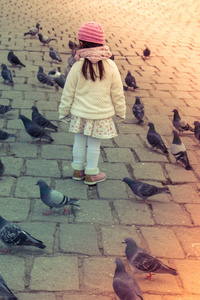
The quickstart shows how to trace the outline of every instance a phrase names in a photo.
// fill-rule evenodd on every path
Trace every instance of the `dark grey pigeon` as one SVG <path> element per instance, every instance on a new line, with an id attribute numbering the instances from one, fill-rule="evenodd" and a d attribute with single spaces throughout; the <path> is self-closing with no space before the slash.
<path id="1" fill-rule="evenodd" d="M 44 44 L 42 45 L 47 45 L 48 44 L 52 41 L 54 40 L 57 41 L 55 38 L 51 38 L 47 36 L 44 36 L 40 33 L 38 33 L 38 37 L 40 42 Z"/>
<path id="2" fill-rule="evenodd" d="M 151 53 L 150 49 L 146 46 L 145 50 L 143 50 L 143 53 L 144 59 L 149 58 L 149 57 Z"/>
<path id="3" fill-rule="evenodd" d="M 10 51 L 8 54 L 7 58 L 9 62 L 10 62 L 12 66 L 17 66 L 22 67 L 20 66 L 26 67 L 19 59 L 13 52 L 14 51 Z"/>
<path id="4" fill-rule="evenodd" d="M 4 80 L 4 83 L 8 82 L 8 84 L 13 85 L 14 85 L 14 84 L 11 71 L 8 69 L 7 70 L 7 66 L 4 64 L 1 65 L 2 68 L 1 75 Z"/>
<path id="5" fill-rule="evenodd" d="M 143 300 L 142 293 L 142 292 L 134 277 L 126 272 L 125 267 L 123 262 L 120 258 L 116 258 L 116 267 L 114 276 L 113 281 L 113 288 L 116 294 L 119 298 L 121 300 Z"/>
<path id="6" fill-rule="evenodd" d="M 28 35 L 35 36 L 37 33 L 38 35 L 39 29 L 40 24 L 38 23 L 35 24 L 37 25 L 28 31 L 29 32 L 24 33 L 24 36 Z"/>
<path id="7" fill-rule="evenodd" d="M 0 114 L 4 115 L 4 114 L 12 109 L 12 106 L 10 105 L 0 105 Z"/>
<path id="8" fill-rule="evenodd" d="M 187 153 L 185 146 L 182 142 L 177 131 L 175 130 L 172 131 L 172 132 L 174 136 L 173 139 L 171 146 L 171 153 L 175 158 L 177 163 L 179 160 L 184 166 L 186 170 L 191 170 L 192 168 L 189 161 Z"/>
<path id="9" fill-rule="evenodd" d="M 30 136 L 32 140 L 32 142 L 36 139 L 44 139 L 49 141 L 52 142 L 54 141 L 52 137 L 45 132 L 43 128 L 32 121 L 23 115 L 19 115 L 19 117 L 22 121 L 24 125 L 26 131 Z"/>
<path id="10" fill-rule="evenodd" d="M 49 56 L 50 56 L 52 60 L 56 60 L 60 62 L 62 62 L 62 60 L 56 51 L 51 47 L 49 49 Z"/>
<path id="11" fill-rule="evenodd" d="M 134 180 L 128 177 L 124 177 L 123 180 L 131 189 L 135 195 L 136 195 L 144 200 L 148 199 L 150 197 L 154 196 L 158 194 L 165 193 L 169 193 L 169 188 L 167 187 L 160 188 L 156 186 L 140 181 Z"/>
<path id="12" fill-rule="evenodd" d="M 44 128 L 54 129 L 52 130 L 57 131 L 58 129 L 58 127 L 52 123 L 50 121 L 40 114 L 36 106 L 32 106 L 32 121 L 38 125 Z"/>
<path id="13" fill-rule="evenodd" d="M 198 142 L 195 146 L 198 146 L 200 142 L 200 123 L 197 121 L 195 121 L 194 124 L 195 128 L 194 129 L 195 138 L 196 138 Z"/>
<path id="14" fill-rule="evenodd" d="M 56 83 L 59 87 L 64 88 L 65 82 L 66 82 L 66 78 L 61 72 L 57 71 L 55 70 L 57 69 L 54 69 L 48 73 L 49 78 Z"/>
<path id="15" fill-rule="evenodd" d="M 68 63 L 67 61 L 68 64 L 65 70 L 65 76 L 66 78 L 71 68 L 76 61 L 74 57 L 75 53 L 73 54 L 68 58 Z"/>
<path id="16" fill-rule="evenodd" d="M 43 243 L 42 241 L 38 240 L 33 237 L 27 232 L 21 229 L 18 225 L 13 223 L 6 220 L 1 216 L 0 217 L 0 238 L 3 243 L 10 248 L 5 250 L 0 250 L 3 252 L 7 252 L 11 250 L 12 246 L 32 246 L 43 249 L 46 247 Z"/>
<path id="17" fill-rule="evenodd" d="M 0 278 L 0 295 L 4 297 L 2 298 L 4 298 L 8 300 L 18 300 L 18 299 L 12 292 L 9 288 L 6 283 L 2 277 L 1 275 Z"/>
<path id="18" fill-rule="evenodd" d="M 67 205 L 78 206 L 80 205 L 77 204 L 78 200 L 73 198 L 70 198 L 62 194 L 62 193 L 52 189 L 48 186 L 46 182 L 42 180 L 37 180 L 39 181 L 35 184 L 39 186 L 40 192 L 40 196 L 42 201 L 45 205 L 49 206 L 50 210 L 53 208 L 57 208 L 64 207 Z M 50 211 L 48 211 L 43 214 L 45 215 L 49 215 L 50 213 Z M 67 210 L 68 209 L 64 208 L 64 214 L 66 214 Z"/>
<path id="19" fill-rule="evenodd" d="M 16 137 L 14 134 L 10 134 L 5 131 L 0 130 L 0 141 L 4 141 L 3 142 L 9 138 L 10 137 Z"/>
<path id="20" fill-rule="evenodd" d="M 159 133 L 158 134 L 155 130 L 154 124 L 150 122 L 149 124 L 148 122 L 149 129 L 147 133 L 147 139 L 149 143 L 152 147 L 153 148 L 160 149 L 164 154 L 168 154 L 168 151 Z"/>
<path id="21" fill-rule="evenodd" d="M 194 128 L 193 128 L 185 121 L 181 118 L 177 109 L 174 109 L 173 111 L 174 113 L 173 120 L 172 122 L 174 127 L 178 130 L 180 135 L 181 135 L 183 131 L 190 131 L 194 132 Z"/>
<path id="22" fill-rule="evenodd" d="M 0 176 L 3 175 L 4 171 L 5 171 L 5 167 L 0 158 Z"/>
<path id="23" fill-rule="evenodd" d="M 136 242 L 131 238 L 126 238 L 124 242 L 126 245 L 125 253 L 130 265 L 133 267 L 133 273 L 141 272 L 145 272 L 151 274 L 147 277 L 151 278 L 152 274 L 150 273 L 162 273 L 174 275 L 178 275 L 177 271 L 174 269 L 166 265 L 156 258 L 151 255 L 143 249 L 137 246 Z"/>
<path id="24" fill-rule="evenodd" d="M 43 84 L 43 88 L 45 83 L 46 85 L 50 86 L 54 86 L 54 84 L 51 79 L 50 79 L 48 75 L 46 75 L 43 71 L 43 67 L 41 66 L 39 66 L 39 69 L 37 74 L 37 78 L 39 81 L 39 82 Z"/>
<path id="25" fill-rule="evenodd" d="M 137 84 L 136 86 L 136 81 L 134 77 L 135 76 L 132 76 L 130 71 L 129 70 L 125 79 L 125 81 L 126 85 L 128 86 L 123 88 L 126 90 L 129 88 L 127 87 L 132 87 L 133 89 L 134 90 L 138 88 Z"/>
<path id="26" fill-rule="evenodd" d="M 144 115 L 144 107 L 140 100 L 140 97 L 136 96 L 135 101 L 135 103 L 132 108 L 133 115 L 135 116 L 138 121 L 139 124 L 141 124 L 141 123 L 145 121 L 143 121 Z"/>

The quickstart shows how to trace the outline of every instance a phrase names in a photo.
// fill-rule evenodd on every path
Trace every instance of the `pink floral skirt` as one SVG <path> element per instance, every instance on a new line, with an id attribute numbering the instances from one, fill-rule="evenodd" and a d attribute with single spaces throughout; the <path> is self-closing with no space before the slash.
<path id="1" fill-rule="evenodd" d="M 84 135 L 91 136 L 97 138 L 101 138 L 103 139 L 116 137 L 118 135 L 116 130 L 115 125 L 111 117 L 109 118 L 97 120 L 86 119 L 78 117 L 72 115 L 69 130 L 69 132 L 78 133 L 83 133 Z"/>

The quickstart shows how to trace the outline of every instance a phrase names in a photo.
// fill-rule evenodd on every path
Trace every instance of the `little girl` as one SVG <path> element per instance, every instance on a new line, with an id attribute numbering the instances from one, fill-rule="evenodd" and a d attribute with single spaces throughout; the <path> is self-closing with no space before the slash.
<path id="1" fill-rule="evenodd" d="M 73 180 L 80 180 L 85 179 L 84 184 L 93 185 L 106 179 L 106 174 L 99 171 L 98 164 L 100 153 L 100 147 L 101 139 L 115 137 L 117 134 L 112 116 L 116 114 L 118 120 L 125 120 L 126 107 L 122 81 L 117 67 L 113 60 L 109 59 L 112 55 L 108 46 L 104 46 L 105 40 L 104 35 L 104 31 L 100 24 L 93 22 L 87 22 L 80 27 L 78 32 L 79 48 L 76 52 L 75 58 L 77 61 L 72 67 L 68 75 L 63 91 L 59 108 L 59 119 L 66 122 L 71 118 L 69 132 L 74 132 L 75 136 L 73 148 L 73 157 L 72 168 L 74 169 Z M 86 165 L 85 163 L 86 145 L 87 146 Z"/>

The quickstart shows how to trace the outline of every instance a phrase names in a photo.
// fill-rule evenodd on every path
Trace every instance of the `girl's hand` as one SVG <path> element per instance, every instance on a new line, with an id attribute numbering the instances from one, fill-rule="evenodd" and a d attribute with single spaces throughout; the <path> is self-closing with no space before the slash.
<path id="1" fill-rule="evenodd" d="M 65 117 L 61 116 L 60 115 L 59 120 L 63 122 L 68 123 L 71 121 L 71 115 L 66 115 L 68 116 L 63 116 Z"/>

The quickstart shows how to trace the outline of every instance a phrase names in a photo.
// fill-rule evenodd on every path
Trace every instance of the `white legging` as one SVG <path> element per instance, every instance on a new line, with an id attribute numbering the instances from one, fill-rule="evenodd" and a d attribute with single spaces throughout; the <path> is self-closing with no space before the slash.
<path id="1" fill-rule="evenodd" d="M 79 133 L 76 133 L 75 135 L 73 149 L 73 159 L 72 168 L 75 170 L 85 170 L 85 174 L 91 175 L 95 175 L 99 173 L 98 164 L 100 153 L 100 148 L 101 140 L 96 138 Z M 86 145 L 87 146 L 86 165 L 85 164 Z"/>

